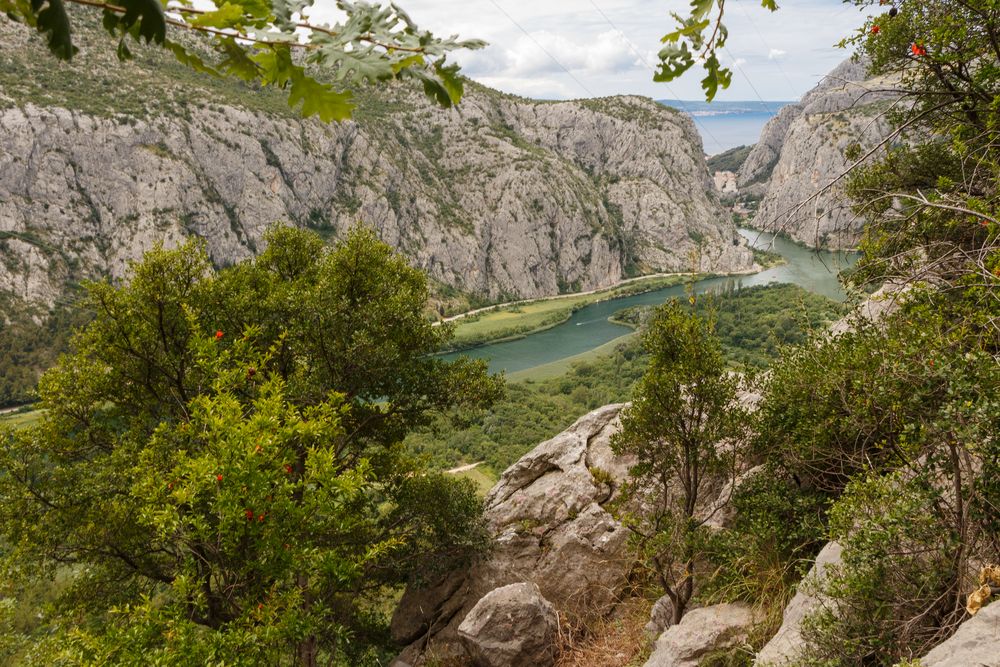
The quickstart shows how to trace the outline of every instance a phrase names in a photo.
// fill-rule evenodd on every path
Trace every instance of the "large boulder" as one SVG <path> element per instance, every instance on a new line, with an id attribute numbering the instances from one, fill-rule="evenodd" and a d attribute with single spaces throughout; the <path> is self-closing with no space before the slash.
<path id="1" fill-rule="evenodd" d="M 462 572 L 454 573 L 424 588 L 409 587 L 394 614 L 391 627 L 395 641 L 407 645 L 394 665 L 422 665 L 428 657 L 468 659 L 458 629 L 473 607 L 489 592 L 512 583 L 535 583 L 544 597 L 571 622 L 605 615 L 611 610 L 627 583 L 627 532 L 604 507 L 618 492 L 622 481 L 626 478 L 630 462 L 616 457 L 610 449 L 610 437 L 618 428 L 621 405 L 604 406 L 586 415 L 561 434 L 541 444 L 505 471 L 486 499 L 486 516 L 494 538 L 494 547 L 489 558 Z"/>
<path id="2" fill-rule="evenodd" d="M 548 667 L 554 663 L 558 626 L 557 611 L 541 594 L 537 585 L 532 583 L 517 583 L 498 588 L 485 595 L 468 613 L 458 629 L 461 640 L 476 667 Z"/>
<path id="3" fill-rule="evenodd" d="M 921 667 L 1000 667 L 1000 603 L 995 602 L 982 608 L 978 614 L 963 623 L 952 637 L 936 647 L 920 660 Z"/>
<path id="4" fill-rule="evenodd" d="M 820 593 L 820 588 L 826 577 L 829 568 L 838 566 L 842 561 L 842 546 L 836 542 L 830 542 L 820 551 L 812 568 L 803 579 L 795 595 L 784 610 L 783 621 L 777 633 L 759 652 L 754 663 L 756 667 L 777 667 L 794 664 L 804 645 L 802 634 L 802 623 L 807 615 L 823 606 L 825 599 Z"/>
<path id="5" fill-rule="evenodd" d="M 696 667 L 708 653 L 745 644 L 753 618 L 750 607 L 744 604 L 730 603 L 695 609 L 686 613 L 679 624 L 669 627 L 657 640 L 652 654 L 644 667 Z"/>

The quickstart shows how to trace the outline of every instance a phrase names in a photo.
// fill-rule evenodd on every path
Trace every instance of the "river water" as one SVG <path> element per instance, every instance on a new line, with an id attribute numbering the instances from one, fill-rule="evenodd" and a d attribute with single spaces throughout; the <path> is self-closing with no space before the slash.
<path id="1" fill-rule="evenodd" d="M 623 308 L 641 305 L 658 305 L 671 298 L 685 296 L 685 286 L 679 285 L 645 293 L 598 302 L 584 307 L 574 313 L 567 322 L 517 340 L 486 345 L 445 356 L 449 360 L 461 355 L 488 359 L 490 372 L 506 371 L 512 373 L 587 352 L 630 332 L 630 328 L 607 321 L 609 317 Z M 846 296 L 837 278 L 838 272 L 853 265 L 857 260 L 856 253 L 837 253 L 810 250 L 785 239 L 763 232 L 740 228 L 740 233 L 752 246 L 781 254 L 787 263 L 752 275 L 709 278 L 694 283 L 694 292 L 701 293 L 778 283 L 793 283 L 818 294 L 843 302 Z"/>

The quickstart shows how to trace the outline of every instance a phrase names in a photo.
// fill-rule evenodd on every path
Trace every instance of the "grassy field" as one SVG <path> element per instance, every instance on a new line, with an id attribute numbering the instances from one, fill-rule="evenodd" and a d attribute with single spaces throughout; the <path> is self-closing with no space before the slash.
<path id="1" fill-rule="evenodd" d="M 479 496 L 485 496 L 492 488 L 496 483 L 498 476 L 488 467 L 481 465 L 475 468 L 457 473 L 454 473 L 455 477 L 471 479 L 476 485 Z"/>
<path id="2" fill-rule="evenodd" d="M 559 324 L 567 320 L 575 310 L 598 301 L 660 289 L 680 284 L 687 280 L 698 280 L 705 276 L 673 275 L 669 276 L 656 276 L 631 282 L 617 287 L 588 294 L 570 295 L 554 297 L 500 307 L 456 320 L 456 334 L 450 345 L 452 349 L 465 349 L 490 342 L 521 337 Z"/>
<path id="3" fill-rule="evenodd" d="M 39 419 L 42 413 L 40 409 L 23 412 L 15 412 L 0 414 L 0 426 L 12 426 L 15 428 L 22 428 L 31 425 Z"/>

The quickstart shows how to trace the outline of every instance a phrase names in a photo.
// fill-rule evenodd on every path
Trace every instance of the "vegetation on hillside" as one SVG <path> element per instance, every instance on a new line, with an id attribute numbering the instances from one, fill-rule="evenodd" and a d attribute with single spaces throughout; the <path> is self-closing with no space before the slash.
<path id="1" fill-rule="evenodd" d="M 499 473 L 540 442 L 554 436 L 587 412 L 607 404 L 629 400 L 635 385 L 645 372 L 648 357 L 637 340 L 630 338 L 607 354 L 590 361 L 574 364 L 568 372 L 557 377 L 538 381 L 530 380 L 509 383 L 507 395 L 488 411 L 462 414 L 458 420 L 439 418 L 428 427 L 412 433 L 406 442 L 414 451 L 428 456 L 436 467 L 448 468 L 460 462 L 484 462 L 493 473 Z M 703 317 L 711 311 L 727 362 L 733 368 L 764 368 L 776 358 L 783 347 L 808 340 L 811 334 L 823 330 L 845 312 L 845 306 L 792 285 L 775 285 L 749 288 L 697 299 L 695 309 Z M 615 315 L 637 325 L 645 320 L 651 308 L 626 309 Z"/>
<path id="2" fill-rule="evenodd" d="M 710 173 L 721 171 L 737 172 L 744 162 L 754 147 L 753 145 L 746 145 L 733 148 L 721 153 L 708 157 L 707 162 L 708 168 Z"/>
<path id="3" fill-rule="evenodd" d="M 60 304 L 49 313 L 38 312 L 21 304 L 14 299 L 0 294 L 0 309 L 7 321 L 0 320 L 0 409 L 30 403 L 36 400 L 35 390 L 40 374 L 54 364 L 59 354 L 67 348 L 69 340 L 74 330 L 88 321 L 89 315 L 75 303 Z"/>
<path id="4" fill-rule="evenodd" d="M 997 48 L 1000 21 L 990 3 L 941 0 L 907 0 L 887 6 L 869 0 L 855 3 L 871 9 L 872 17 L 851 41 L 871 58 L 873 73 L 897 76 L 906 101 L 887 112 L 897 131 L 873 152 L 873 162 L 849 174 L 848 191 L 865 223 L 862 258 L 852 279 L 860 283 L 907 285 L 892 312 L 875 324 L 859 318 L 852 331 L 833 337 L 824 335 L 784 354 L 762 386 L 763 400 L 754 424 L 753 457 L 763 468 L 736 492 L 737 518 L 713 557 L 717 579 L 703 591 L 707 599 L 741 599 L 768 608 L 766 628 L 758 634 L 764 641 L 780 621 L 780 610 L 809 559 L 829 539 L 844 547 L 842 565 L 832 570 L 821 589 L 827 600 L 804 624 L 805 651 L 798 664 L 813 666 L 895 665 L 922 655 L 953 633 L 969 616 L 966 597 L 979 587 L 978 566 L 1000 561 L 1000 492 L 997 465 L 1000 456 L 1000 223 L 998 216 L 1000 53 Z M 855 145 L 846 149 L 851 160 L 863 158 Z"/>

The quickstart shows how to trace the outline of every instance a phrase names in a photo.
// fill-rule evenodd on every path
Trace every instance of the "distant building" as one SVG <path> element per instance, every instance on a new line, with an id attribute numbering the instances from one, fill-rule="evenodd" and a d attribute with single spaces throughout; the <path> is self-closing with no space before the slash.
<path id="1" fill-rule="evenodd" d="M 736 173 L 729 171 L 716 171 L 713 177 L 715 186 L 718 191 L 722 193 L 730 193 L 734 194 L 738 193 L 737 180 Z"/>

